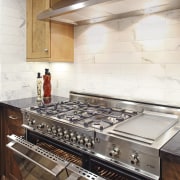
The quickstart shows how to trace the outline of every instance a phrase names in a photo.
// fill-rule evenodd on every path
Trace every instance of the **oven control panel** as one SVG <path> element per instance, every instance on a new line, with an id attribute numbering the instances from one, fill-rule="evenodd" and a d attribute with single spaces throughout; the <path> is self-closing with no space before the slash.
<path id="1" fill-rule="evenodd" d="M 80 128 L 66 124 L 59 121 L 61 120 L 56 121 L 52 121 L 51 119 L 40 117 L 42 116 L 38 116 L 35 114 L 28 114 L 28 112 L 24 112 L 23 114 L 24 118 L 23 123 L 25 126 L 25 128 L 29 128 L 28 129 L 39 133 L 49 137 L 54 138 L 57 140 L 60 140 L 68 142 L 77 147 L 78 146 L 84 148 L 82 149 L 93 150 L 95 146 L 95 144 L 94 131 L 87 131 L 82 128 Z"/>
<path id="2" fill-rule="evenodd" d="M 109 137 L 108 141 L 107 138 L 102 138 L 101 134 L 97 134 L 97 138 L 99 136 L 100 140 L 99 145 L 95 147 L 95 152 L 104 155 L 104 158 L 106 158 L 116 165 L 120 165 L 130 169 L 139 173 L 147 173 L 147 175 L 152 176 L 160 176 L 160 159 L 159 157 L 152 154 L 151 152 L 147 153 L 147 147 L 142 146 L 139 144 L 122 140 L 120 141 L 114 137 Z"/>

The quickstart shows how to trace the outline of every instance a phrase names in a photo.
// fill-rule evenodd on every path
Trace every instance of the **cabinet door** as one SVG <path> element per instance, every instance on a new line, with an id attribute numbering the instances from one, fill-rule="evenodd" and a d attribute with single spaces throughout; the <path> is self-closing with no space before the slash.
<path id="1" fill-rule="evenodd" d="M 18 136 L 22 136 L 25 134 L 25 130 L 21 126 L 23 122 L 23 118 L 20 109 L 11 107 L 7 107 L 5 110 L 4 119 L 5 122 L 6 120 L 5 129 L 5 144 L 9 143 L 8 142 L 6 135 L 11 134 L 15 134 Z M 16 160 L 13 155 L 13 152 L 6 147 L 5 148 L 5 153 L 6 173 L 5 173 L 7 178 L 9 179 L 16 180 L 20 180 L 22 179 L 20 170 L 17 164 Z"/>
<path id="2" fill-rule="evenodd" d="M 51 62 L 73 62 L 74 60 L 74 29 L 73 25 L 62 23 L 51 22 Z"/>
<path id="3" fill-rule="evenodd" d="M 42 11 L 49 8 L 50 4 L 50 1 L 48 0 L 28 0 L 26 1 L 27 5 L 27 62 L 29 58 L 30 59 L 32 59 L 29 61 L 37 61 L 37 58 L 39 62 L 41 57 L 42 61 L 46 61 L 45 59 L 50 57 L 50 22 L 41 21 L 37 20 L 37 15 Z"/>
<path id="4" fill-rule="evenodd" d="M 180 178 L 180 163 L 175 162 L 172 160 L 162 160 L 161 164 L 162 168 L 162 180 L 179 180 Z"/>

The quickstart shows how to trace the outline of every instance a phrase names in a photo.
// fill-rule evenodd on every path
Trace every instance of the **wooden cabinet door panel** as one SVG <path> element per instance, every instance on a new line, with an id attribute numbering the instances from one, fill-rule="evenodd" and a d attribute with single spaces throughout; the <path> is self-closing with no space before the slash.
<path id="1" fill-rule="evenodd" d="M 21 126 L 22 122 L 22 115 L 20 111 L 21 110 L 18 110 L 9 108 L 8 107 L 7 112 L 8 125 Z"/>
<path id="2" fill-rule="evenodd" d="M 49 8 L 50 2 L 49 4 L 49 0 L 27 0 L 27 44 L 27 60 L 28 58 L 32 59 L 31 58 L 37 59 L 35 58 L 46 58 L 50 57 L 50 24 L 49 22 L 41 21 L 37 20 L 37 15 L 45 9 Z"/>
<path id="3" fill-rule="evenodd" d="M 180 163 L 173 162 L 168 160 L 162 160 L 162 164 L 161 162 L 162 168 L 162 180 L 179 180 L 180 178 Z"/>
<path id="4" fill-rule="evenodd" d="M 23 117 L 21 112 L 19 108 L 17 108 L 8 106 L 4 108 L 4 117 L 3 119 L 5 123 L 5 131 L 3 137 L 4 135 L 4 146 L 3 146 L 5 153 L 5 174 L 8 180 L 20 180 L 22 179 L 20 170 L 17 163 L 12 151 L 5 146 L 8 142 L 8 138 L 5 136 L 12 134 L 14 134 L 18 136 L 24 136 L 25 134 L 25 129 L 21 127 L 21 126 L 23 122 Z"/>

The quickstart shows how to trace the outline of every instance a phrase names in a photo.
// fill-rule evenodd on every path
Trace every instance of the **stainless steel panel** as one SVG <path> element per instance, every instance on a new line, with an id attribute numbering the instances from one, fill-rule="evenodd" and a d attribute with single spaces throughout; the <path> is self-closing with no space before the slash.
<path id="1" fill-rule="evenodd" d="M 146 112 L 145 112 L 140 116 L 138 116 L 127 120 L 121 123 L 114 128 L 114 132 L 115 131 L 121 132 L 127 134 L 127 136 L 131 135 L 134 137 L 130 137 L 134 139 L 141 137 L 139 138 L 144 138 L 145 140 L 149 140 L 154 141 L 159 137 L 177 122 L 177 117 L 173 116 L 169 116 L 167 117 L 164 113 L 164 116 L 161 115 L 163 114 L 157 114 L 159 113 L 154 114 Z"/>

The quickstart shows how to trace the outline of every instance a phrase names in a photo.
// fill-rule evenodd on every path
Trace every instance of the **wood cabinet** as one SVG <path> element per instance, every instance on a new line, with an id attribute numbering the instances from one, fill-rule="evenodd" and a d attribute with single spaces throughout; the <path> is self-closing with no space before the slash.
<path id="1" fill-rule="evenodd" d="M 163 159 L 161 163 L 162 178 L 160 179 L 165 180 L 176 180 L 180 179 L 180 163 L 169 160 Z"/>
<path id="2" fill-rule="evenodd" d="M 9 106 L 5 106 L 4 109 L 4 116 L 3 121 L 5 122 L 4 127 L 5 127 L 4 138 L 4 147 L 3 147 L 5 150 L 5 173 L 6 179 L 13 180 L 18 180 L 22 179 L 20 170 L 15 159 L 14 160 L 13 152 L 10 150 L 5 146 L 8 142 L 8 140 L 6 136 L 9 135 L 14 134 L 18 136 L 24 136 L 25 134 L 25 130 L 21 126 L 23 122 L 23 119 L 22 114 L 19 108 Z"/>
<path id="3" fill-rule="evenodd" d="M 37 20 L 37 15 L 44 10 L 47 9 L 58 0 L 27 0 L 27 35 L 27 40 L 26 38 L 27 46 L 27 61 L 32 62 L 73 62 L 74 58 L 74 26 L 69 24 L 52 22 L 41 21 Z"/>
<path id="4" fill-rule="evenodd" d="M 3 161 L 4 161 L 3 157 L 4 155 L 4 151 L 2 150 L 5 150 L 1 147 L 3 147 L 3 137 L 2 139 L 3 135 L 3 107 L 0 103 L 0 180 L 4 173 L 4 165 Z"/>

